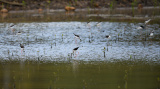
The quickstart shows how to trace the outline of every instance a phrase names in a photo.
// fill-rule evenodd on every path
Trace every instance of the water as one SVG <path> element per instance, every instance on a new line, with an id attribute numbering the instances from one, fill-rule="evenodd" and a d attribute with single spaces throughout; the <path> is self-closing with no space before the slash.
<path id="1" fill-rule="evenodd" d="M 19 14 L 11 13 L 6 17 L 2 17 L 0 21 L 0 71 L 0 88 L 5 89 L 74 89 L 107 89 L 105 88 L 114 89 L 159 89 L 160 87 L 160 32 L 157 15 L 159 15 L 157 11 L 154 17 L 146 16 L 142 19 L 141 16 L 139 17 L 139 13 L 135 13 L 135 17 L 127 18 L 118 17 L 120 14 L 124 14 L 124 12 L 111 12 L 117 14 L 110 18 L 113 20 L 116 15 L 118 19 L 114 22 L 107 20 L 112 14 L 97 12 L 101 14 L 98 17 L 95 11 L 83 14 L 78 12 L 76 13 L 68 13 L 64 14 L 64 12 L 44 14 L 34 13 L 27 14 L 21 13 Z M 140 30 L 136 29 L 141 25 L 144 25 L 144 21 L 149 18 L 152 18 L 151 22 L 147 25 L 146 29 Z M 24 45 L 24 52 L 21 52 L 20 43 Z M 75 38 L 74 33 L 79 35 L 81 40 Z M 154 36 L 150 37 L 149 33 L 154 30 Z M 73 53 L 73 48 L 80 47 L 77 51 Z M 147 11 L 142 12 L 142 16 L 147 15 Z M 100 27 L 95 25 L 101 20 Z M 105 38 L 106 35 L 110 35 L 112 38 Z M 130 20 L 123 22 L 122 21 L 127 19 L 131 19 Z M 90 26 L 86 23 L 90 20 Z M 11 28 L 11 24 L 15 24 L 15 26 Z M 141 17 L 141 21 L 136 19 Z M 127 16 L 131 14 L 126 13 Z M 18 34 L 19 31 L 22 34 Z"/>
<path id="2" fill-rule="evenodd" d="M 91 60 L 102 60 L 123 59 L 138 59 L 155 60 L 159 60 L 160 56 L 159 55 L 160 51 L 159 42 L 160 33 L 158 24 L 148 25 L 146 30 L 139 30 L 136 28 L 140 25 L 139 23 L 107 22 L 101 22 L 101 26 L 97 27 L 96 24 L 99 22 L 91 22 L 89 27 L 86 22 L 49 22 L 47 23 L 17 23 L 14 28 L 8 27 L 13 23 L 1 23 L 1 36 L 0 40 L 1 40 L 0 50 L 1 58 L 6 60 L 15 59 L 35 59 L 33 60 L 42 59 L 56 61 L 60 60 L 67 61 L 71 58 L 78 60 L 82 60 L 86 61 Z M 72 55 L 74 47 L 80 47 L 77 51 L 77 56 Z M 21 49 L 19 45 L 20 43 L 25 45 L 25 52 L 21 53 Z M 155 31 L 153 38 L 148 35 L 153 29 Z M 83 41 L 76 39 L 73 33 L 80 35 L 80 39 Z M 112 37 L 108 39 L 104 37 L 109 34 Z M 17 34 L 20 30 L 21 34 Z M 13 28 L 16 31 L 12 31 Z"/>
<path id="3" fill-rule="evenodd" d="M 99 88 L 104 89 L 108 88 L 113 89 L 155 89 L 160 88 L 160 68 L 159 64 L 152 62 L 149 63 L 141 61 L 137 62 L 133 61 L 128 61 L 106 62 L 90 62 L 77 61 L 67 62 L 53 62 L 47 61 L 49 62 L 39 61 L 40 62 L 34 61 L 1 61 L 1 63 L 0 70 L 1 68 L 0 76 L 1 84 L 0 82 L 0 87 L 3 89 L 72 89 L 70 88 L 77 89 L 95 89 Z"/>

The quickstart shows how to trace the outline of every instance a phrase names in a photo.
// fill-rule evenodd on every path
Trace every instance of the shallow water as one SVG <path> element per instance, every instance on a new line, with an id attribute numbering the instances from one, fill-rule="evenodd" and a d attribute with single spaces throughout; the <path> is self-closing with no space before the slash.
<path id="1" fill-rule="evenodd" d="M 89 27 L 86 22 L 49 22 L 47 23 L 16 23 L 14 28 L 9 27 L 12 23 L 1 23 L 0 28 L 1 33 L 0 44 L 1 42 L 0 49 L 1 59 L 7 59 L 5 60 L 16 59 L 29 59 L 50 60 L 55 61 L 59 60 L 68 61 L 70 58 L 87 61 L 90 60 L 102 60 L 123 59 L 127 60 L 130 59 L 134 59 L 155 60 L 159 61 L 160 55 L 159 57 L 160 51 L 160 30 L 158 24 L 147 25 L 146 30 L 138 30 L 137 28 L 141 23 L 135 23 L 113 22 L 101 22 L 101 25 L 97 27 L 96 24 L 98 22 L 91 22 Z M 19 45 L 20 43 L 25 45 L 25 52 L 21 53 L 21 49 Z M 78 56 L 72 55 L 74 47 L 79 47 L 76 54 Z M 148 35 L 153 29 L 155 31 L 153 38 Z M 76 39 L 73 33 L 80 35 L 81 42 L 79 39 Z M 104 37 L 109 34 L 112 37 L 108 39 Z M 20 30 L 21 34 L 17 34 Z M 12 31 L 13 28 L 16 31 Z"/>
<path id="2" fill-rule="evenodd" d="M 89 12 L 84 12 L 85 14 L 77 12 L 75 13 L 68 13 L 64 14 L 64 12 L 54 13 L 47 13 L 47 15 L 43 13 L 32 13 L 28 14 L 22 13 L 10 13 L 5 17 L 1 17 L 0 24 L 0 88 L 5 89 L 73 89 L 107 89 L 105 88 L 114 89 L 159 89 L 160 87 L 160 41 L 160 31 L 158 21 L 159 11 L 154 11 L 154 16 L 150 14 L 148 10 L 143 10 L 141 14 L 136 12 L 134 17 L 131 16 L 131 12 L 127 11 L 128 13 L 121 11 L 106 12 L 102 10 L 102 12 L 93 11 Z M 136 29 L 141 25 L 144 25 L 143 21 L 152 18 L 151 22 L 147 25 L 146 29 L 140 30 Z M 20 43 L 24 45 L 24 52 L 21 52 Z M 81 40 L 75 38 L 74 33 L 79 35 Z M 154 30 L 154 36 L 150 37 L 149 33 Z M 73 48 L 80 47 L 77 51 L 73 53 Z M 100 21 L 102 21 L 99 27 L 95 25 Z M 106 35 L 110 35 L 112 38 L 105 38 Z M 91 20 L 90 25 L 87 25 L 87 21 Z M 112 21 L 116 17 L 116 22 L 112 22 Z M 9 27 L 13 24 L 16 25 L 13 27 Z M 109 22 L 108 19 L 112 19 Z M 22 34 L 18 34 L 19 31 Z"/>

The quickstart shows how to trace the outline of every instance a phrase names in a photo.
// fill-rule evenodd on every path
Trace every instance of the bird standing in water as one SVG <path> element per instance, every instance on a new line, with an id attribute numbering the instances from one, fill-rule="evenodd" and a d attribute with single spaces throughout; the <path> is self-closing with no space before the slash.
<path id="1" fill-rule="evenodd" d="M 87 25 L 90 29 L 90 21 L 89 22 L 88 20 Z"/>
<path id="2" fill-rule="evenodd" d="M 79 53 L 79 51 L 77 55 L 76 52 L 77 51 L 79 47 L 77 47 L 73 49 L 73 56 L 75 53 L 76 57 L 75 55 L 76 58 Z"/>
<path id="3" fill-rule="evenodd" d="M 101 25 L 101 21 L 97 23 L 96 26 L 99 27 Z"/>
<path id="4" fill-rule="evenodd" d="M 75 42 L 77 45 L 77 40 L 78 38 L 81 42 L 80 36 L 73 33 L 75 35 L 74 40 L 75 38 Z"/>
<path id="5" fill-rule="evenodd" d="M 17 35 L 20 35 L 22 33 L 19 31 L 18 30 Z"/>
<path id="6" fill-rule="evenodd" d="M 149 23 L 151 20 L 150 18 L 149 20 L 145 21 L 145 24 Z"/>
<path id="7" fill-rule="evenodd" d="M 25 52 L 24 49 L 24 45 L 22 44 L 20 44 L 21 50 L 21 55 L 23 51 L 24 52 Z"/>
<path id="8" fill-rule="evenodd" d="M 110 35 L 106 35 L 106 38 L 110 38 L 111 36 Z"/>
<path id="9" fill-rule="evenodd" d="M 145 26 L 142 25 L 136 28 L 140 30 L 141 29 L 145 29 Z"/>
<path id="10" fill-rule="evenodd" d="M 151 38 L 154 34 L 154 30 L 152 31 L 151 32 L 149 35 Z"/>
<path id="11" fill-rule="evenodd" d="M 16 29 L 14 27 L 16 26 L 13 24 L 9 26 L 9 30 L 13 31 L 12 32 L 13 35 Z"/>

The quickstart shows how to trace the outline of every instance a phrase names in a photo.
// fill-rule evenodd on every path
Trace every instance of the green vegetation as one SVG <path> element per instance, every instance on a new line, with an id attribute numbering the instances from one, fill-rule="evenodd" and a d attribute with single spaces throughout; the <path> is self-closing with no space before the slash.
<path id="1" fill-rule="evenodd" d="M 136 5 L 137 7 L 137 0 L 135 0 L 131 3 L 132 7 L 132 14 L 133 18 L 135 14 L 135 9 L 134 9 Z"/>
<path id="2" fill-rule="evenodd" d="M 113 9 L 114 1 L 111 1 L 110 6 L 111 11 Z"/>

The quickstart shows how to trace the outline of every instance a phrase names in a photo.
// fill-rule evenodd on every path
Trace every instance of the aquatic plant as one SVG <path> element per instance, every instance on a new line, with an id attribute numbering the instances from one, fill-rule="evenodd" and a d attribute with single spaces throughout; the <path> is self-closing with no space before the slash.
<path id="1" fill-rule="evenodd" d="M 110 6 L 111 11 L 113 8 L 114 1 L 111 1 Z"/>
<path id="2" fill-rule="evenodd" d="M 26 4 L 26 2 L 23 0 L 22 2 L 24 7 Z"/>
<path id="3" fill-rule="evenodd" d="M 92 0 L 90 1 L 91 5 L 92 6 L 93 6 L 94 0 Z"/>
<path id="4" fill-rule="evenodd" d="M 52 44 L 51 42 L 51 50 L 52 48 L 53 42 Z"/>
<path id="5" fill-rule="evenodd" d="M 156 0 L 154 0 L 154 7 L 157 7 L 158 1 Z"/>
<path id="6" fill-rule="evenodd" d="M 62 42 L 63 40 L 63 33 L 62 35 Z"/>
<path id="7" fill-rule="evenodd" d="M 135 0 L 131 3 L 132 7 L 132 15 L 134 18 L 135 10 L 134 8 L 137 4 L 137 0 Z"/>
<path id="8" fill-rule="evenodd" d="M 106 49 L 105 46 L 103 50 L 104 54 L 104 59 L 105 57 L 105 51 Z"/>
<path id="9" fill-rule="evenodd" d="M 55 47 L 56 45 L 56 33 L 55 35 Z"/>

